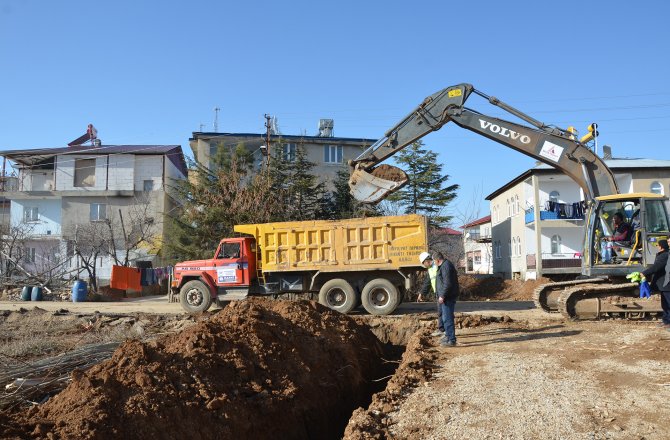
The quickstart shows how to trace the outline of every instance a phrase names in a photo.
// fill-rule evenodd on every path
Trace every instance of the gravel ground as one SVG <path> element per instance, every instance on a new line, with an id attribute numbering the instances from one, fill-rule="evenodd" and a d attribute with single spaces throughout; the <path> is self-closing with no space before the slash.
<path id="1" fill-rule="evenodd" d="M 666 439 L 670 437 L 670 407 L 666 404 L 670 393 L 670 334 L 651 323 L 603 322 L 567 323 L 547 322 L 535 325 L 496 325 L 459 331 L 459 347 L 451 348 L 436 348 L 436 367 L 432 378 L 409 393 L 395 410 L 387 414 L 390 434 L 395 438 L 443 439 L 448 438 L 483 439 Z"/>

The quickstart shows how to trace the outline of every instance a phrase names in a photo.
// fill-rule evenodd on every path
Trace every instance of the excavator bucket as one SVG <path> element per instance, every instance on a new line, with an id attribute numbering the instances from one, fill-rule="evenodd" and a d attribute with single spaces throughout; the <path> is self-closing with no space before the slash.
<path id="1" fill-rule="evenodd" d="M 381 200 L 393 192 L 399 189 L 408 181 L 408 177 L 404 171 L 399 168 L 389 165 L 383 164 L 373 169 L 369 172 L 363 169 L 357 167 L 353 170 L 349 181 L 350 191 L 356 200 L 366 203 L 375 203 Z"/>

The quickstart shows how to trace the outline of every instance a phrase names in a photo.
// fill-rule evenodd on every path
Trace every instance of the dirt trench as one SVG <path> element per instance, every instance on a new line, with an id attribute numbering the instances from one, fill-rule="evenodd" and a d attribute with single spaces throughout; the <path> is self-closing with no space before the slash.
<path id="1" fill-rule="evenodd" d="M 112 358 L 85 371 L 74 370 L 69 386 L 42 405 L 1 415 L 0 438 L 73 438 L 94 439 L 139 438 L 173 439 L 182 438 L 296 438 L 342 438 L 353 412 L 368 407 L 373 397 L 385 393 L 393 396 L 431 374 L 430 359 L 423 357 L 420 348 L 411 356 L 402 358 L 406 344 L 423 344 L 435 321 L 430 317 L 348 317 L 309 301 L 265 301 L 261 299 L 239 302 L 202 318 L 199 322 L 179 332 L 147 342 L 127 340 L 113 353 Z M 358 425 L 348 430 L 351 439 L 355 432 L 370 432 L 370 427 Z"/>

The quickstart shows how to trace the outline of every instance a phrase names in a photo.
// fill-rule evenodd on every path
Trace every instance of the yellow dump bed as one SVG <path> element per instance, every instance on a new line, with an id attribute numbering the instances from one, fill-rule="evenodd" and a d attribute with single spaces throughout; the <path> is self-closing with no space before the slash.
<path id="1" fill-rule="evenodd" d="M 324 272 L 339 271 L 373 270 L 396 269 L 402 267 L 420 266 L 418 258 L 420 253 L 428 250 L 427 229 L 427 219 L 422 215 L 406 215 L 349 219 L 333 221 L 309 221 L 238 225 L 234 227 L 234 231 L 255 237 L 257 245 L 260 249 L 262 272 L 317 270 Z"/>

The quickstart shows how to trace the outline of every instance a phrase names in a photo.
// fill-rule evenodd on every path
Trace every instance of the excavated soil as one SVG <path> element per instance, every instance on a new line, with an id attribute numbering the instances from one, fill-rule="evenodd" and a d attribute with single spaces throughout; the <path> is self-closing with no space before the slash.
<path id="1" fill-rule="evenodd" d="M 461 291 L 460 299 L 473 301 L 482 300 L 532 300 L 534 290 L 539 286 L 551 282 L 549 278 L 541 278 L 537 280 L 529 280 L 527 281 L 504 279 L 492 276 L 483 276 L 459 275 L 459 284 Z"/>
<path id="2" fill-rule="evenodd" d="M 280 438 L 340 438 L 352 411 L 359 406 L 366 406 L 372 393 L 384 385 L 378 379 L 384 374 L 382 345 L 369 329 L 350 318 L 311 302 L 249 300 L 232 304 L 211 317 L 178 333 L 147 342 L 131 340 L 124 343 L 113 353 L 112 358 L 85 371 L 74 371 L 70 386 L 44 404 L 10 415 L 10 420 L 2 424 L 1 438 L 46 438 L 117 439 L 121 438 L 188 439 L 227 438 L 245 439 Z"/>
<path id="3" fill-rule="evenodd" d="M 400 168 L 396 167 L 386 164 L 381 164 L 372 170 L 372 175 L 379 178 L 395 182 L 401 182 L 407 179 L 407 175 Z"/>
<path id="4" fill-rule="evenodd" d="M 456 315 L 458 347 L 439 347 L 439 337 L 431 336 L 436 324 L 434 312 L 382 317 L 364 315 L 344 316 L 310 302 L 248 300 L 197 317 L 166 319 L 161 316 L 73 316 L 65 313 L 23 312 L 0 313 L 0 336 L 34 333 L 41 338 L 58 331 L 61 339 L 74 341 L 123 330 L 132 338 L 119 346 L 110 359 L 85 370 L 71 373 L 71 384 L 44 404 L 16 406 L 0 414 L 0 438 L 106 439 L 111 438 L 262 438 L 343 438 L 347 440 L 390 439 L 667 439 L 670 410 L 665 403 L 670 385 L 670 333 L 652 321 L 565 322 L 560 316 L 511 310 L 493 317 L 464 312 Z M 41 323 L 53 331 L 41 333 L 31 326 Z M 26 351 L 20 362 L 31 361 Z"/>

